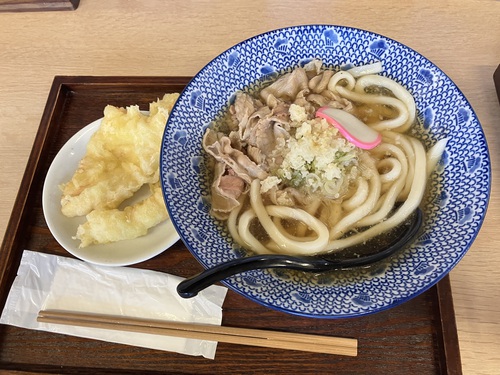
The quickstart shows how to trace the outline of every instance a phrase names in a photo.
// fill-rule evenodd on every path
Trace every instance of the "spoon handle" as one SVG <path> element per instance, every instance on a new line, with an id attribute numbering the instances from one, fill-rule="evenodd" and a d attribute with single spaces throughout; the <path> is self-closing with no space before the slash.
<path id="1" fill-rule="evenodd" d="M 275 254 L 277 255 L 264 254 L 244 258 L 240 258 L 217 265 L 183 281 L 177 287 L 177 291 L 180 296 L 184 298 L 190 298 L 196 296 L 198 292 L 217 282 L 235 274 L 250 270 L 270 268 L 285 268 L 306 271 L 318 271 L 331 270 L 333 266 L 331 261 L 319 259 L 313 261 L 309 258 L 303 259 L 299 257 Z"/>
<path id="2" fill-rule="evenodd" d="M 236 259 L 226 262 L 221 263 L 181 282 L 177 287 L 177 291 L 180 296 L 184 298 L 190 298 L 196 296 L 198 292 L 217 282 L 235 274 L 250 270 L 270 268 L 285 268 L 310 272 L 316 272 L 329 271 L 344 268 L 357 267 L 369 265 L 388 257 L 411 241 L 418 231 L 422 223 L 422 212 L 418 207 L 412 216 L 412 218 L 405 226 L 406 228 L 395 241 L 384 249 L 371 254 L 358 257 L 344 259 L 340 258 L 336 258 L 327 254 L 320 256 L 294 256 L 278 254 L 265 254 Z"/>

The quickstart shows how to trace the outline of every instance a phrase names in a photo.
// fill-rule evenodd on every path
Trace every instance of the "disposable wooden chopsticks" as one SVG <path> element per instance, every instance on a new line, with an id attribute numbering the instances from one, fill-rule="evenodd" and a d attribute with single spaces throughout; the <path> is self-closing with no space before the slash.
<path id="1" fill-rule="evenodd" d="M 294 350 L 350 356 L 357 356 L 357 340 L 352 338 L 346 338 L 265 330 L 231 327 L 192 323 L 163 321 L 99 314 L 95 314 L 53 310 L 43 310 L 39 312 L 37 320 L 40 322 L 78 326 L 162 335 L 222 342 L 236 344 Z"/>

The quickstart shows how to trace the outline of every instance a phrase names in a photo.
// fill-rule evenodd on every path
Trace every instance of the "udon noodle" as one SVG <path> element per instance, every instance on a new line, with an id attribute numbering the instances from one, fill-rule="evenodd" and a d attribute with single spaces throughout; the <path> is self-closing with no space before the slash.
<path id="1" fill-rule="evenodd" d="M 440 144 L 430 153 L 433 159 L 429 161 L 423 143 L 407 134 L 416 119 L 416 107 L 412 95 L 398 83 L 386 77 L 359 69 L 338 72 L 324 68 L 318 59 L 285 74 L 256 94 L 239 92 L 227 115 L 207 129 L 203 139 L 203 146 L 213 159 L 213 183 L 211 189 L 211 212 L 216 218 L 227 221 L 229 232 L 238 244 L 257 253 L 281 253 L 309 255 L 335 251 L 361 243 L 400 224 L 419 206 L 423 196 L 429 171 L 439 158 L 444 146 Z M 325 106 L 337 108 L 352 114 L 382 135 L 381 144 L 369 150 L 358 148 L 348 141 L 327 121 L 316 116 L 317 109 Z"/>

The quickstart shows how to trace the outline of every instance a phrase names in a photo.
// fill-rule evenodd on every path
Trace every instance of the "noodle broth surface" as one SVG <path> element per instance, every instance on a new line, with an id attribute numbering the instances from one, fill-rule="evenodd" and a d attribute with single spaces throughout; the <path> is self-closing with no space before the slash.
<path id="1" fill-rule="evenodd" d="M 337 72 L 319 67 L 317 62 L 308 68 L 300 68 L 285 73 L 272 83 L 250 88 L 247 93 L 238 93 L 224 116 L 213 123 L 204 138 L 204 148 L 208 152 L 211 165 L 221 164 L 218 172 L 211 166 L 212 197 L 222 195 L 226 187 L 233 207 L 223 212 L 216 209 L 212 198 L 212 212 L 217 219 L 227 220 L 229 232 L 240 246 L 258 253 L 284 253 L 308 255 L 338 251 L 365 242 L 371 238 L 400 224 L 421 202 L 427 177 L 421 171 L 426 169 L 425 151 L 421 142 L 408 135 L 408 130 L 416 123 L 415 106 L 410 94 L 395 82 L 383 77 L 379 86 L 378 76 L 365 79 L 376 82 L 359 89 L 356 85 L 364 79 L 341 79 L 331 87 Z M 349 143 L 330 125 L 315 116 L 316 109 L 324 105 L 339 107 L 381 132 L 384 142 L 372 150 L 361 150 Z M 327 165 L 322 169 L 318 167 L 330 153 L 335 153 L 335 161 L 344 168 L 341 175 L 329 179 L 324 177 L 335 175 L 337 166 Z M 314 129 L 321 130 L 311 144 L 319 149 L 312 153 L 300 148 L 299 142 L 314 133 Z M 260 195 L 252 196 L 250 186 L 255 179 L 260 181 Z M 326 232 L 309 223 L 317 221 L 325 226 L 328 234 L 321 245 L 319 239 Z M 321 144 L 325 139 L 344 143 L 334 149 Z M 277 206 L 290 208 L 284 213 L 270 215 L 269 211 L 278 211 Z M 245 225 L 241 225 L 242 212 L 253 218 Z M 251 134 L 251 127 L 266 129 L 263 133 Z M 295 169 L 284 169 L 287 160 Z M 238 182 L 240 191 L 230 184 Z M 300 76 L 299 82 L 293 82 L 294 76 Z M 266 153 L 263 157 L 259 152 L 266 148 Z M 286 79 L 293 81 L 287 87 Z M 209 130 L 212 138 L 207 142 Z"/>

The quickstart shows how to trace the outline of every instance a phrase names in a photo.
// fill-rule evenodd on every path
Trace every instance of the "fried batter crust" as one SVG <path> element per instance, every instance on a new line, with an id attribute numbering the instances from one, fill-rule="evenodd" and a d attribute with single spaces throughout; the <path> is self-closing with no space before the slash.
<path id="1" fill-rule="evenodd" d="M 149 229 L 168 218 L 159 183 L 159 156 L 164 128 L 169 114 L 179 94 L 165 94 L 162 99 L 150 104 L 149 114 L 142 113 L 137 105 L 121 108 L 109 105 L 105 107 L 103 120 L 100 127 L 93 135 L 88 143 L 86 152 L 70 181 L 60 186 L 62 192 L 61 211 L 66 217 L 86 216 L 87 222 L 79 227 L 75 238 L 81 240 L 81 247 L 139 237 L 146 234 Z M 151 186 L 151 196 L 140 202 L 121 210 L 117 208 L 126 200 L 130 198 L 146 183 Z"/>

